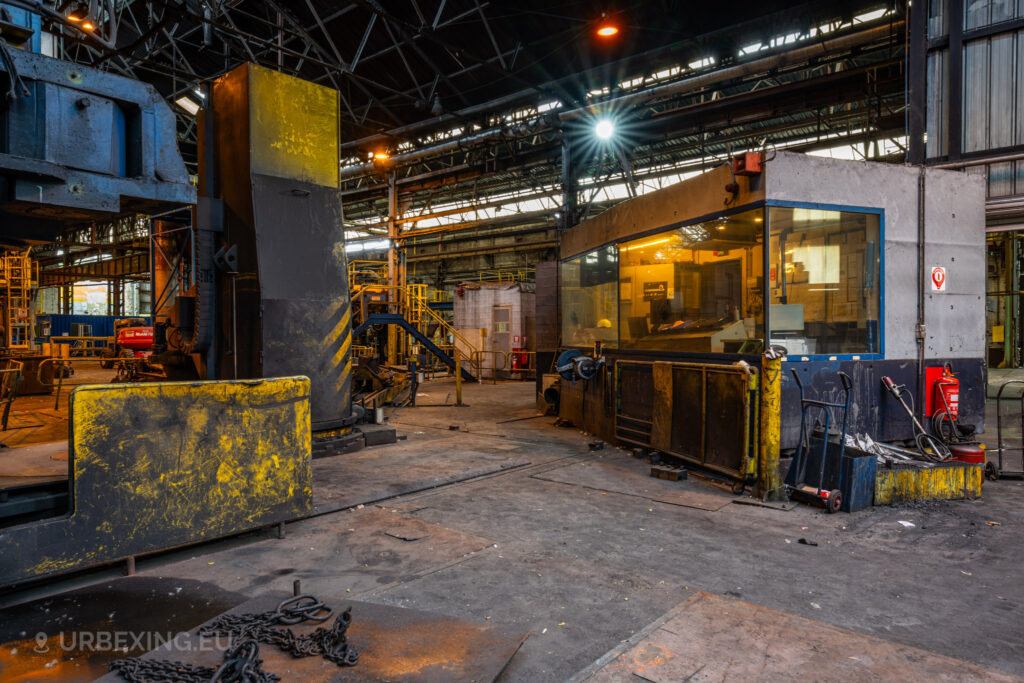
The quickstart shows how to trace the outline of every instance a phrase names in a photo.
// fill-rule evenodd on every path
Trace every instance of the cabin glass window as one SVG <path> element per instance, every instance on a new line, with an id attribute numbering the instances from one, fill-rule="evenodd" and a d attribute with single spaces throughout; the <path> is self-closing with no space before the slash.
<path id="1" fill-rule="evenodd" d="M 658 233 L 620 244 L 619 297 L 619 330 L 621 347 L 627 349 L 696 352 L 759 352 L 763 335 L 764 209 L 760 208 Z"/>
<path id="2" fill-rule="evenodd" d="M 880 214 L 811 208 L 769 207 L 771 261 L 769 274 L 771 343 L 784 346 L 790 356 L 833 354 L 865 354 L 880 353 Z"/>
<path id="3" fill-rule="evenodd" d="M 617 347 L 617 319 L 618 248 L 611 244 L 563 262 L 561 266 L 561 300 L 562 344 L 568 346 L 589 347 L 599 340 L 606 348 Z"/>

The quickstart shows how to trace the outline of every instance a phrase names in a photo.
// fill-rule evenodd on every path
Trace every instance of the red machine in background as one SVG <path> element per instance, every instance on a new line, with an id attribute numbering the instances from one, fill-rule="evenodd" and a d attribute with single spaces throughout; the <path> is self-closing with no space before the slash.
<path id="1" fill-rule="evenodd" d="M 152 354 L 154 334 L 153 327 L 146 324 L 146 320 L 142 318 L 127 318 L 114 321 L 114 343 L 106 348 L 102 354 L 100 364 L 102 368 L 107 369 L 113 368 L 118 359 L 131 358 L 147 358 Z"/>
<path id="2" fill-rule="evenodd" d="M 136 358 L 143 358 L 151 355 L 153 346 L 153 328 L 150 326 L 142 326 L 140 327 L 126 327 L 118 331 L 116 341 L 117 346 L 122 350 L 128 350 L 132 352 L 132 356 Z"/>

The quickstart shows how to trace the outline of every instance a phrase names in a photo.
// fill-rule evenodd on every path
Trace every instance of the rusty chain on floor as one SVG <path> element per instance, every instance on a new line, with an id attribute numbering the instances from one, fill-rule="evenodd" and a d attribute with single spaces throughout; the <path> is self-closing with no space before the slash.
<path id="1" fill-rule="evenodd" d="M 181 662 L 138 658 L 124 658 L 111 663 L 110 669 L 130 683 L 145 683 L 151 681 L 171 681 L 175 683 L 214 683 L 218 681 L 237 683 L 273 683 L 281 679 L 274 674 L 260 670 L 259 643 L 272 644 L 295 658 L 319 656 L 340 666 L 355 666 L 360 653 L 347 641 L 347 631 L 351 623 L 351 607 L 339 614 L 330 628 L 318 627 L 309 635 L 298 636 L 290 629 L 276 627 L 293 625 L 308 621 L 324 622 L 334 613 L 323 601 L 311 595 L 301 595 L 284 600 L 273 610 L 260 613 L 224 614 L 198 630 L 199 637 L 228 636 L 236 643 L 225 655 L 224 663 L 218 668 L 186 664 Z"/>

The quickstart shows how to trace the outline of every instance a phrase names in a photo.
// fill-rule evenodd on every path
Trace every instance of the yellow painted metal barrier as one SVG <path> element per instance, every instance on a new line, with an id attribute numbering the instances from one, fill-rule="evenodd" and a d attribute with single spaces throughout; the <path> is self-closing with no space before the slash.
<path id="1" fill-rule="evenodd" d="M 760 413 L 760 440 L 758 456 L 758 494 L 764 498 L 776 500 L 785 497 L 782 479 L 779 473 L 779 466 L 781 435 L 781 376 L 782 362 L 781 357 L 773 353 L 762 358 L 762 375 Z"/>
<path id="2" fill-rule="evenodd" d="M 875 494 L 874 504 L 880 505 L 923 500 L 948 500 L 980 497 L 983 478 L 983 469 L 980 465 L 952 462 L 929 468 L 879 468 L 876 475 Z"/>
<path id="3" fill-rule="evenodd" d="M 471 354 L 471 366 L 473 375 L 480 381 L 483 377 L 483 371 L 491 371 L 491 378 L 496 382 L 498 377 L 498 373 L 508 368 L 508 356 L 505 352 L 497 350 L 474 350 Z M 489 356 L 492 358 L 492 364 L 489 368 L 484 366 L 484 359 Z"/>
<path id="4" fill-rule="evenodd" d="M 92 385 L 75 388 L 70 397 L 71 438 L 69 444 L 72 508 L 67 516 L 8 528 L 0 531 L 0 585 L 8 585 L 43 576 L 72 571 L 146 553 L 235 534 L 308 515 L 312 506 L 310 382 L 305 376 L 270 379 L 199 382 Z"/>

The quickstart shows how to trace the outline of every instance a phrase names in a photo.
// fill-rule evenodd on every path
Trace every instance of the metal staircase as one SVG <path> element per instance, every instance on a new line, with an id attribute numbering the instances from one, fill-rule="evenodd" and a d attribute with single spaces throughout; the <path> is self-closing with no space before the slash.
<path id="1" fill-rule="evenodd" d="M 417 284 L 394 286 L 383 284 L 359 284 L 352 278 L 352 298 L 353 336 L 354 340 L 372 325 L 396 325 L 450 368 L 455 369 L 455 348 L 469 362 L 476 354 L 476 349 L 472 343 L 439 314 L 431 308 L 427 285 Z M 466 381 L 476 381 L 476 377 L 463 366 L 459 371 Z M 371 262 L 360 262 L 359 267 L 361 272 L 369 271 Z"/>

